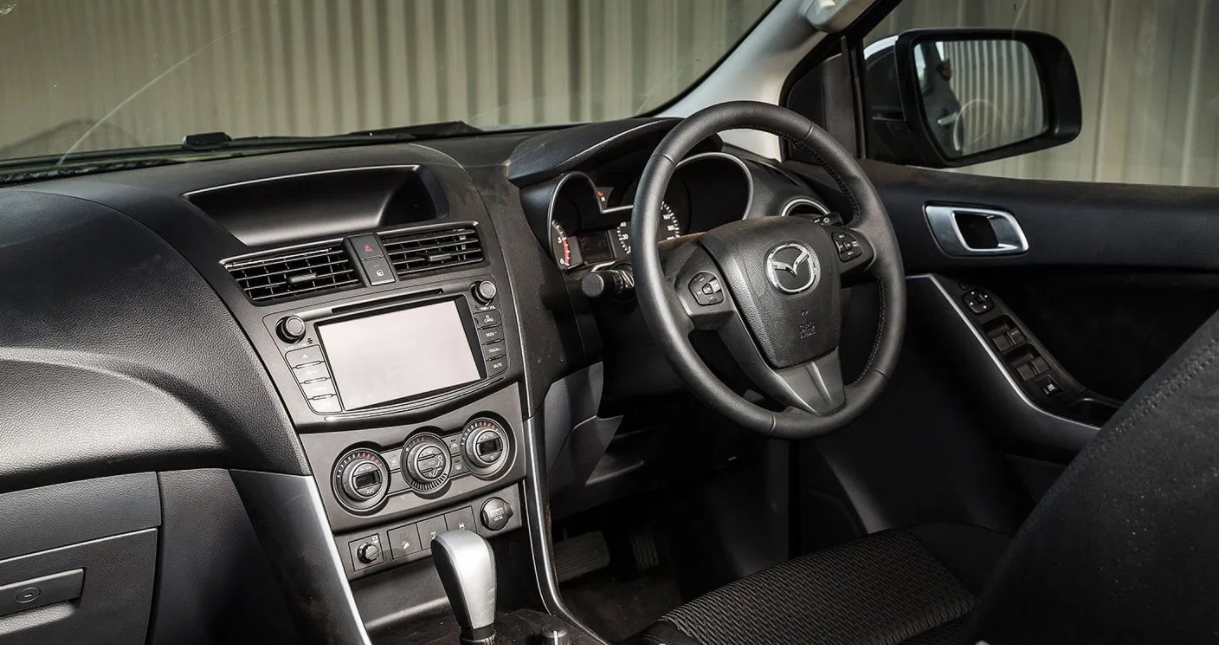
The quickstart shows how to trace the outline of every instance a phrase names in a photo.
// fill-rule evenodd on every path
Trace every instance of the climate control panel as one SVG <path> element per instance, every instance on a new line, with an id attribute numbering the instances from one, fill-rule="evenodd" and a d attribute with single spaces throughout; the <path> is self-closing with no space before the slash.
<path id="1" fill-rule="evenodd" d="M 368 446 L 349 448 L 335 462 L 332 472 L 332 487 L 336 498 L 345 509 L 358 514 L 374 512 L 391 496 L 413 493 L 428 498 L 443 495 L 454 480 L 468 475 L 489 481 L 500 475 L 509 464 L 513 445 L 512 435 L 505 423 L 488 415 L 478 415 L 467 422 L 457 432 L 445 433 L 441 430 L 432 428 L 412 433 L 400 447 L 386 449 Z"/>

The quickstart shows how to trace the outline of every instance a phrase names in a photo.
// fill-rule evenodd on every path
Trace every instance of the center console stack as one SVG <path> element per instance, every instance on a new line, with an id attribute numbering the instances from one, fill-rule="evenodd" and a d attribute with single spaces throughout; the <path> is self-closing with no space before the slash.
<path id="1" fill-rule="evenodd" d="M 185 199 L 227 233 L 209 247 L 185 235 L 178 244 L 229 305 L 259 355 L 298 434 L 342 568 L 362 617 L 369 630 L 412 618 L 412 612 L 435 611 L 443 595 L 434 568 L 422 561 L 433 555 L 432 540 L 450 531 L 466 531 L 491 540 L 524 526 L 522 485 L 526 475 L 522 385 L 523 363 L 509 278 L 496 229 L 464 170 L 444 162 L 435 151 L 411 148 L 418 164 L 310 170 L 188 192 Z M 364 591 L 388 585 L 401 595 L 385 613 Z"/>

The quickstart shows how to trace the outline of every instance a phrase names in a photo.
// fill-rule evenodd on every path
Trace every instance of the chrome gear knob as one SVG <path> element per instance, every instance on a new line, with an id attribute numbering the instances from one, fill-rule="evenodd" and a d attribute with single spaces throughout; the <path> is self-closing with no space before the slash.
<path id="1" fill-rule="evenodd" d="M 461 640 L 462 644 L 479 644 L 491 642 L 495 634 L 494 626 L 497 584 L 494 554 L 489 543 L 478 534 L 465 530 L 456 530 L 444 533 L 436 537 L 431 544 L 434 563 L 459 625 L 462 629 Z"/>

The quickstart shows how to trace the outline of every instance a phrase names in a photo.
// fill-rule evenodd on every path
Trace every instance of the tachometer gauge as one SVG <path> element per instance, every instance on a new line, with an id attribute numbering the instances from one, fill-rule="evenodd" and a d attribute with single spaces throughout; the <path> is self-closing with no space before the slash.
<path id="1" fill-rule="evenodd" d="M 673 239 L 681 235 L 680 225 L 673 209 L 666 201 L 661 203 L 661 222 L 658 233 L 658 241 Z M 628 255 L 631 251 L 630 228 L 630 221 L 619 224 L 616 230 L 616 236 L 621 249 Z"/>
<path id="2" fill-rule="evenodd" d="M 563 227 L 557 222 L 551 221 L 551 229 L 550 242 L 552 254 L 560 268 L 568 269 L 581 263 L 579 251 L 571 240 Z"/>

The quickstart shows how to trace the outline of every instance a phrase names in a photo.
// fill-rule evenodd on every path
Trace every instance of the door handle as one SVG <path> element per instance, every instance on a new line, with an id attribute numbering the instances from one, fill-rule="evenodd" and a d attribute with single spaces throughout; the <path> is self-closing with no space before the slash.
<path id="1" fill-rule="evenodd" d="M 937 205 L 927 204 L 924 208 L 925 215 L 936 242 L 945 253 L 952 256 L 1007 255 L 1025 253 L 1029 248 L 1028 241 L 1016 219 L 1010 212 L 983 207 Z"/>

